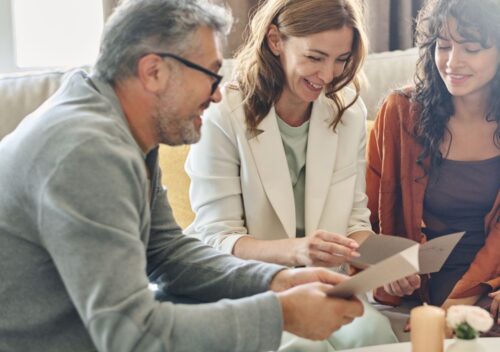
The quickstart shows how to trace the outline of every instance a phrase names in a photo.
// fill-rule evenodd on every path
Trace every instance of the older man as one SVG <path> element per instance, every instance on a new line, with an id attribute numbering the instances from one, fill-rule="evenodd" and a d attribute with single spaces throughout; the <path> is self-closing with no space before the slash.
<path id="1" fill-rule="evenodd" d="M 131 0 L 122 3 L 107 23 L 94 73 L 74 72 L 54 95 L 0 143 L 0 320 L 0 351 L 7 351 L 236 351 L 274 350 L 279 345 L 282 329 L 312 339 L 321 339 L 362 313 L 360 301 L 329 298 L 324 292 L 344 277 L 319 269 L 290 270 L 275 265 L 244 261 L 222 254 L 181 233 L 174 220 L 160 181 L 157 152 L 159 143 L 174 145 L 197 142 L 200 137 L 201 114 L 208 105 L 221 99 L 218 87 L 221 77 L 216 73 L 221 65 L 220 36 L 228 30 L 228 15 L 222 8 L 195 0 Z M 148 288 L 149 281 L 158 283 L 164 292 L 212 302 L 225 298 L 233 299 L 194 305 L 158 302 Z"/>

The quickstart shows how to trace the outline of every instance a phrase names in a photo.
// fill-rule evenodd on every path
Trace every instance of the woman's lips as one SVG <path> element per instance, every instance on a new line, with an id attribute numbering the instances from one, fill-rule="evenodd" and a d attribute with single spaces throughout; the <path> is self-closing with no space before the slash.
<path id="1" fill-rule="evenodd" d="M 463 83 L 468 80 L 471 76 L 471 75 L 458 74 L 452 73 L 446 73 L 447 77 L 451 84 L 459 84 Z"/>
<path id="2" fill-rule="evenodd" d="M 322 90 L 323 89 L 323 85 L 321 84 L 316 84 L 306 79 L 304 79 L 305 82 L 307 87 L 312 90 L 316 92 L 318 92 Z"/>

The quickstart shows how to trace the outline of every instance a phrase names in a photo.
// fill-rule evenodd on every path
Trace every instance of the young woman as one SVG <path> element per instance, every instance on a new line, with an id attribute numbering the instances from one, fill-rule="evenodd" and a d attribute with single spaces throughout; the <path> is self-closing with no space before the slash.
<path id="1" fill-rule="evenodd" d="M 223 251 L 242 258 L 255 259 L 292 266 L 315 265 L 334 267 L 357 255 L 357 239 L 371 232 L 365 187 L 365 164 L 364 153 L 366 142 L 365 124 L 366 110 L 359 97 L 358 72 L 365 56 L 366 43 L 357 0 L 268 0 L 258 9 L 252 19 L 247 40 L 236 57 L 236 80 L 224 89 L 222 103 L 213 105 L 204 116 L 201 142 L 192 147 L 185 167 L 191 179 L 190 201 L 196 214 L 195 222 L 186 230 L 186 234 L 199 234 L 202 240 Z M 366 317 L 334 334 L 332 344 L 338 348 L 397 341 L 386 318 L 366 305 Z M 353 89 L 345 88 L 352 83 Z"/>
<path id="2" fill-rule="evenodd" d="M 372 224 L 375 230 L 383 234 L 405 236 L 418 241 L 435 238 L 451 232 L 466 231 L 440 271 L 421 280 L 417 275 L 391 284 L 377 291 L 376 296 L 381 301 L 397 304 L 397 298 L 410 294 L 420 286 L 420 296 L 433 304 L 447 307 L 456 303 L 488 305 L 497 320 L 500 300 L 500 163 L 500 0 L 430 0 L 420 14 L 417 25 L 417 39 L 420 50 L 415 86 L 391 94 L 382 106 L 370 138 L 368 152 L 367 189 Z"/>

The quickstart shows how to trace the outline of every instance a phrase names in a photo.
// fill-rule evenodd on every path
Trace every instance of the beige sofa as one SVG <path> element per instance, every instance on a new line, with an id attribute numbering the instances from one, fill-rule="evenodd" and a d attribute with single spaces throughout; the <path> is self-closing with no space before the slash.
<path id="1" fill-rule="evenodd" d="M 0 140 L 7 134 L 11 132 L 24 117 L 34 110 L 58 88 L 68 70 L 53 70 L 42 72 L 35 72 L 11 75 L 0 75 Z M 367 83 L 363 88 L 361 95 L 368 109 L 368 120 L 374 120 L 378 106 L 389 91 L 411 81 L 414 71 L 417 55 L 416 48 L 402 51 L 387 52 L 369 55 L 364 66 L 364 71 Z M 184 161 L 189 150 L 189 146 L 174 147 L 160 146 L 160 161 L 163 172 L 163 182 L 168 190 L 168 197 L 173 209 L 174 215 L 178 223 L 183 227 L 189 225 L 193 219 L 193 214 L 190 206 L 188 193 L 189 179 L 184 170 Z M 408 316 L 408 311 L 403 308 L 392 308 L 384 306 L 377 307 L 386 314 L 390 319 L 396 334 L 401 341 L 409 341 L 409 333 L 403 333 L 403 327 Z M 232 60 L 226 60 L 221 71 L 225 78 L 230 77 L 232 68 Z"/>
<path id="2" fill-rule="evenodd" d="M 61 70 L 8 75 L 0 75 L 0 140 L 7 134 L 12 131 L 25 116 L 34 110 L 57 89 L 67 71 Z M 361 95 L 368 109 L 368 120 L 374 120 L 378 105 L 388 91 L 412 80 L 417 54 L 416 48 L 408 50 L 370 54 L 367 58 L 364 68 L 367 84 L 363 88 Z M 162 146 L 160 153 L 162 168 L 164 173 L 163 180 L 169 191 L 169 198 L 177 221 L 183 227 L 187 226 L 194 217 L 189 204 L 188 194 L 189 180 L 183 169 L 184 160 L 189 149 L 188 146 L 171 148 Z M 231 76 L 232 66 L 232 60 L 226 60 L 222 69 L 222 73 L 226 79 Z"/>

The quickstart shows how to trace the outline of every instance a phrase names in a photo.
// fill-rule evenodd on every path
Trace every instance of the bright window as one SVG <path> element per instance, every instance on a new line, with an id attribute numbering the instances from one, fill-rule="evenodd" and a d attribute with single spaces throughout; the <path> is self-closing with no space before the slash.
<path id="1" fill-rule="evenodd" d="M 22 69 L 61 66 L 75 66 L 92 64 L 97 57 L 99 41 L 103 26 L 103 17 L 102 0 L 11 0 L 12 16 L 12 29 L 14 53 L 14 62 L 17 67 Z"/>

